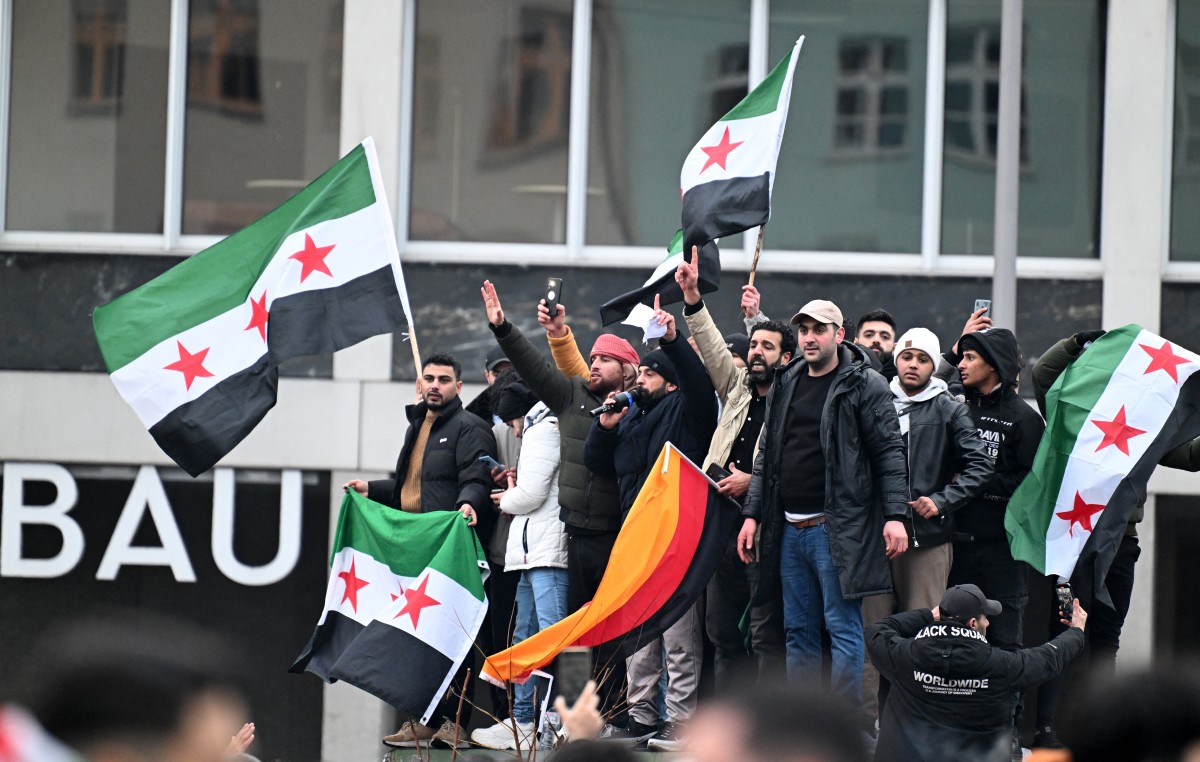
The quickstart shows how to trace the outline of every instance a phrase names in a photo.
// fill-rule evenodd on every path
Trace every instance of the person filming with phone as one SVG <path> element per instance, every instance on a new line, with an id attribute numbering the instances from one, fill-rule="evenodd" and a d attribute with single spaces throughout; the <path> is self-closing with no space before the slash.
<path id="1" fill-rule="evenodd" d="M 1058 675 L 1083 649 L 1087 615 L 1076 598 L 1059 614 L 1068 629 L 1049 642 L 1033 648 L 1012 651 L 990 646 L 986 637 L 990 620 L 1003 611 L 1000 602 L 986 598 L 978 586 L 967 584 L 946 589 L 938 606 L 896 614 L 866 628 L 867 651 L 880 673 L 891 681 L 891 692 L 883 713 L 875 762 L 918 762 L 953 759 L 999 762 L 1010 759 L 1014 694 Z"/>

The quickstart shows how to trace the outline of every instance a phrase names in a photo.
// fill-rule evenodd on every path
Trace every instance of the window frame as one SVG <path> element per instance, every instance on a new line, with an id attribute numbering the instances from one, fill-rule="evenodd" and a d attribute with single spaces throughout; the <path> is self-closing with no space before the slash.
<path id="1" fill-rule="evenodd" d="M 660 247 L 587 245 L 586 240 L 587 164 L 592 10 L 593 0 L 574 0 L 571 82 L 565 244 L 521 244 L 414 241 L 408 239 L 409 187 L 413 145 L 413 82 L 417 0 L 401 0 L 402 21 L 399 39 L 400 87 L 398 113 L 397 189 L 392 200 L 399 250 L 406 260 L 501 264 L 564 264 L 604 267 L 649 267 L 661 257 Z M 0 250 L 188 255 L 218 242 L 221 236 L 182 235 L 184 120 L 186 99 L 188 0 L 171 0 L 166 167 L 164 190 L 164 228 L 162 234 L 60 233 L 6 229 L 7 165 L 13 0 L 0 0 L 0 124 Z M 906 145 L 911 151 L 921 139 L 924 153 L 920 252 L 853 252 L 803 251 L 772 248 L 768 231 L 759 270 L 766 272 L 831 272 L 865 274 L 928 274 L 982 276 L 992 274 L 993 257 L 941 254 L 940 247 L 947 0 L 928 0 L 924 134 L 907 136 Z M 1099 279 L 1102 275 L 1101 259 L 1018 257 L 1018 274 L 1023 277 Z M 750 0 L 749 45 L 749 82 L 756 83 L 767 75 L 771 0 Z M 745 235 L 742 249 L 722 251 L 722 263 L 727 268 L 747 269 L 752 259 L 756 235 Z M 1191 277 L 1200 280 L 1200 268 Z"/>

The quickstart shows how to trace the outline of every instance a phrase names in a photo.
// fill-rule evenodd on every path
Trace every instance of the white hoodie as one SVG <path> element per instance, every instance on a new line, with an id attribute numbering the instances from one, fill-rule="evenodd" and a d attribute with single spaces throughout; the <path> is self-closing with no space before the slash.
<path id="1" fill-rule="evenodd" d="M 914 404 L 926 401 L 944 393 L 948 393 L 948 388 L 945 381 L 936 377 L 931 377 L 929 384 L 915 396 L 908 396 L 899 383 L 899 376 L 892 378 L 890 388 L 893 394 L 893 403 L 898 416 L 902 435 L 907 436 L 910 427 L 908 415 L 903 413 Z"/>
<path id="2" fill-rule="evenodd" d="M 505 561 L 506 571 L 545 567 L 566 568 L 566 528 L 559 518 L 560 507 L 558 502 L 561 443 L 558 420 L 544 404 L 540 402 L 527 413 L 517 468 L 517 484 L 503 495 L 499 505 L 500 510 L 515 517 L 509 530 Z"/>

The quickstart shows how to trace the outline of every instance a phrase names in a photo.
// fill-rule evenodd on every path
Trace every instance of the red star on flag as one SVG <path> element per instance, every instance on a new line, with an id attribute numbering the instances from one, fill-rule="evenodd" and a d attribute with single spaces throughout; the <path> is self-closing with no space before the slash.
<path id="1" fill-rule="evenodd" d="M 211 377 L 215 375 L 203 367 L 203 363 L 210 348 L 205 348 L 194 354 L 190 353 L 177 339 L 177 345 L 180 358 L 163 369 L 179 371 L 184 375 L 185 387 L 189 390 L 196 377 Z"/>
<path id="2" fill-rule="evenodd" d="M 1165 341 L 1159 349 L 1143 344 L 1138 345 L 1152 357 L 1150 364 L 1144 372 L 1145 375 L 1158 370 L 1166 371 L 1177 384 L 1179 380 L 1177 366 L 1192 362 L 1186 358 L 1174 354 L 1169 341 Z"/>
<path id="3" fill-rule="evenodd" d="M 418 585 L 410 586 L 403 594 L 407 602 L 393 618 L 398 618 L 407 613 L 410 617 L 414 630 L 418 625 L 419 617 L 422 610 L 430 606 L 441 605 L 438 601 L 427 595 L 425 591 L 429 581 L 428 575 Z"/>
<path id="4" fill-rule="evenodd" d="M 700 171 L 701 174 L 712 165 L 717 164 L 724 170 L 726 169 L 726 161 L 729 153 L 736 148 L 744 143 L 744 141 L 739 141 L 735 143 L 730 143 L 730 132 L 729 127 L 726 127 L 721 141 L 717 145 L 700 148 L 708 155 L 708 159 Z"/>
<path id="5" fill-rule="evenodd" d="M 1122 406 L 1113 421 L 1092 420 L 1094 424 L 1104 432 L 1104 439 L 1096 449 L 1097 452 L 1108 446 L 1115 445 L 1124 455 L 1129 455 L 1128 442 L 1130 438 L 1147 432 L 1127 425 L 1125 406 Z"/>
<path id="6" fill-rule="evenodd" d="M 269 312 L 266 306 L 267 293 L 265 289 L 259 300 L 251 298 L 250 303 L 252 311 L 252 315 L 249 323 L 244 330 L 257 329 L 265 342 L 266 338 L 266 329 L 269 316 Z"/>
<path id="7" fill-rule="evenodd" d="M 367 586 L 369 582 L 357 577 L 355 571 L 355 561 L 353 557 L 349 570 L 340 572 L 337 576 L 344 581 L 345 585 L 342 602 L 350 601 L 353 610 L 357 613 L 357 592 L 363 587 Z"/>
<path id="8" fill-rule="evenodd" d="M 325 257 L 331 252 L 335 245 L 324 246 L 320 247 L 316 246 L 310 235 L 306 233 L 304 249 L 291 255 L 290 258 L 301 262 L 303 266 L 300 278 L 301 284 L 312 272 L 321 272 L 332 277 L 332 273 L 325 262 Z"/>
<path id="9" fill-rule="evenodd" d="M 1054 514 L 1059 518 L 1069 521 L 1069 535 L 1073 537 L 1073 527 L 1076 523 L 1080 524 L 1083 530 L 1089 532 L 1093 531 L 1092 517 L 1105 509 L 1105 504 L 1089 504 L 1082 499 L 1081 494 L 1077 491 L 1074 501 L 1073 510 Z"/>

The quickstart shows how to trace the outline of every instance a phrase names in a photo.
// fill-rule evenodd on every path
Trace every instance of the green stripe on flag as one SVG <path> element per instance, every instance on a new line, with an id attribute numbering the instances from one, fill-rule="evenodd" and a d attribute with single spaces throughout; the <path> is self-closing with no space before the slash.
<path id="1" fill-rule="evenodd" d="M 787 77 L 791 57 L 794 53 L 794 48 L 777 64 L 763 81 L 719 121 L 727 121 L 757 117 L 769 114 L 777 110 L 781 91 Z"/>
<path id="2" fill-rule="evenodd" d="M 326 221 L 343 217 L 376 203 L 365 150 L 361 144 L 319 178 L 257 222 L 171 268 L 168 272 L 97 309 L 92 320 L 109 373 L 124 367 L 160 342 L 239 306 L 246 302 L 250 289 L 278 251 L 287 236 Z"/>
<path id="3" fill-rule="evenodd" d="M 1010 498 L 1005 522 L 1013 557 L 1027 562 L 1040 571 L 1044 571 L 1046 535 L 1065 473 L 1079 435 L 1097 402 L 1104 392 L 1113 373 L 1128 353 L 1141 329 L 1135 324 L 1108 332 L 1096 341 L 1060 375 L 1046 395 L 1047 422 L 1045 431 L 1029 475 Z"/>
<path id="4" fill-rule="evenodd" d="M 438 511 L 427 513 L 409 513 L 378 504 L 352 490 L 344 498 L 334 539 L 331 562 L 345 546 L 364 553 L 390 568 L 399 577 L 414 578 L 427 568 L 432 568 L 455 580 L 479 601 L 484 599 L 483 580 L 479 570 L 483 558 L 481 546 L 474 531 L 458 511 Z M 395 550 L 399 544 L 403 551 Z"/>

